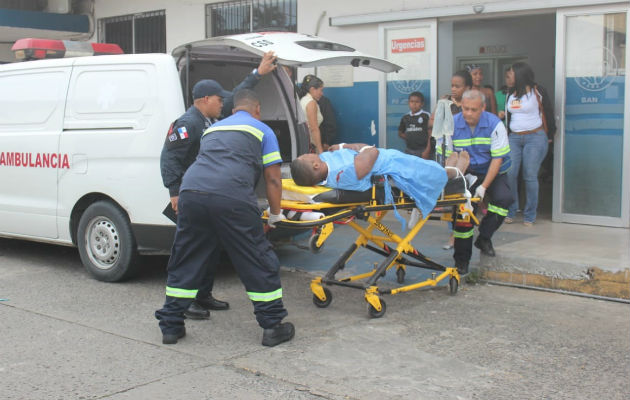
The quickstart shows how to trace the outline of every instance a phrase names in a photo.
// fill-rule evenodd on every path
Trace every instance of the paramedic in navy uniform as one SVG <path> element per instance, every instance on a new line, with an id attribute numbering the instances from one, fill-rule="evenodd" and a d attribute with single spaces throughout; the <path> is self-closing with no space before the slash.
<path id="1" fill-rule="evenodd" d="M 166 301 L 162 309 L 155 313 L 162 331 L 164 344 L 172 344 L 185 335 L 184 312 L 193 300 L 205 276 L 208 263 L 215 264 L 221 249 L 227 252 L 253 304 L 257 321 L 263 329 L 262 345 L 273 346 L 294 338 L 294 327 L 290 322 L 280 323 L 287 313 L 283 305 L 278 259 L 264 233 L 255 188 L 257 181 L 264 174 L 270 213 L 268 223 L 272 227 L 283 218 L 280 207 L 282 188 L 280 166 L 282 162 L 276 137 L 273 131 L 260 120 L 260 104 L 255 92 L 244 89 L 234 95 L 234 115 L 216 123 L 204 132 L 198 157 L 184 175 L 179 195 L 179 210 L 175 239 L 167 269 Z"/>
<path id="2" fill-rule="evenodd" d="M 194 104 L 170 126 L 162 151 L 160 161 L 161 172 L 164 185 L 169 189 L 171 204 L 174 211 L 178 212 L 178 196 L 182 178 L 187 169 L 195 160 L 199 151 L 200 140 L 203 132 L 221 117 L 231 115 L 233 106 L 232 93 L 224 90 L 217 81 L 205 79 L 196 83 L 192 90 Z M 210 315 L 209 310 L 225 310 L 229 308 L 229 303 L 212 298 L 212 291 L 217 263 L 213 263 L 216 267 L 208 269 L 208 274 L 199 290 L 197 297 L 186 312 L 187 317 L 193 319 L 208 319 Z M 262 76 L 268 74 L 276 68 L 274 62 L 276 58 L 272 52 L 267 52 L 263 56 L 259 66 L 248 75 L 234 90 L 251 89 L 256 85 Z"/>

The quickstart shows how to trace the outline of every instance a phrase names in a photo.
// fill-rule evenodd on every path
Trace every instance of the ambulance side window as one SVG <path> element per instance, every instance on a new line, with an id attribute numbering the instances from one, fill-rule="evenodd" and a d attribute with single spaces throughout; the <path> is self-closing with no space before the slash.
<path id="1" fill-rule="evenodd" d="M 156 85 L 150 84 L 154 66 L 136 65 L 113 68 L 105 66 L 75 66 L 66 107 L 66 118 L 64 122 L 64 128 L 75 129 L 97 129 L 120 128 L 139 130 L 146 128 L 151 118 L 156 112 L 155 104 L 159 102 Z"/>
<path id="2" fill-rule="evenodd" d="M 29 131 L 49 129 L 60 130 L 68 78 L 70 70 L 61 68 L 50 71 L 31 71 L 1 74 L 0 81 L 0 131 L 8 130 L 15 131 Z"/>

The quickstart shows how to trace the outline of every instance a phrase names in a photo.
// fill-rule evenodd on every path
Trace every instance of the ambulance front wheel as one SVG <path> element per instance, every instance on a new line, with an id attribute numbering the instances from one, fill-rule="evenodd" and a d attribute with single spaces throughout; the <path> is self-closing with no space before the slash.
<path id="1" fill-rule="evenodd" d="M 118 206 L 108 201 L 98 201 L 89 206 L 80 218 L 77 234 L 77 245 L 82 262 L 90 274 L 96 279 L 101 281 L 114 282 L 122 280 L 133 274 L 137 256 L 137 249 L 135 240 L 128 217 Z"/>

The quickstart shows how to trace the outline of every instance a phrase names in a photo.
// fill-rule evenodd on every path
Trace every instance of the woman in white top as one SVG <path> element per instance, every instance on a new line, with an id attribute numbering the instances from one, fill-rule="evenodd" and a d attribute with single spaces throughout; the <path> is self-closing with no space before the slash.
<path id="1" fill-rule="evenodd" d="M 324 151 L 322 144 L 320 128 L 319 127 L 323 120 L 323 118 L 318 103 L 319 99 L 322 97 L 324 85 L 323 81 L 314 75 L 308 75 L 304 77 L 301 88 L 302 97 L 300 101 L 302 108 L 305 113 L 310 133 L 311 142 L 318 154 Z"/>
<path id="2" fill-rule="evenodd" d="M 529 65 L 523 62 L 519 62 L 514 64 L 508 72 L 508 77 L 514 84 L 507 99 L 506 108 L 512 166 L 508 173 L 508 180 L 515 202 L 509 207 L 505 223 L 511 223 L 519 206 L 518 185 L 519 171 L 522 167 L 522 173 L 525 186 L 525 206 L 523 210 L 524 225 L 531 226 L 535 221 L 537 212 L 539 187 L 538 174 L 541 164 L 547 154 L 549 141 L 555 132 L 555 125 L 551 103 L 544 89 L 535 83 L 533 71 Z"/>

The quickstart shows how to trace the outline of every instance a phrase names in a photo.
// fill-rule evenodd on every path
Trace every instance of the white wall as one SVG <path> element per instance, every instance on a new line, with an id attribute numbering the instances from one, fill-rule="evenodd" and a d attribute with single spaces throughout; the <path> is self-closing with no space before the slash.
<path id="1" fill-rule="evenodd" d="M 16 62 L 15 57 L 12 51 L 11 52 L 12 43 L 0 43 L 0 62 Z"/>
<path id="2" fill-rule="evenodd" d="M 167 54 L 176 47 L 181 44 L 205 38 L 205 4 L 214 2 L 210 0 L 188 0 L 184 1 L 160 0 L 95 0 L 95 20 L 98 28 L 98 19 L 107 17 L 118 16 L 142 12 L 165 10 L 166 16 L 166 40 Z M 93 41 L 97 40 L 97 35 L 94 35 Z"/>

